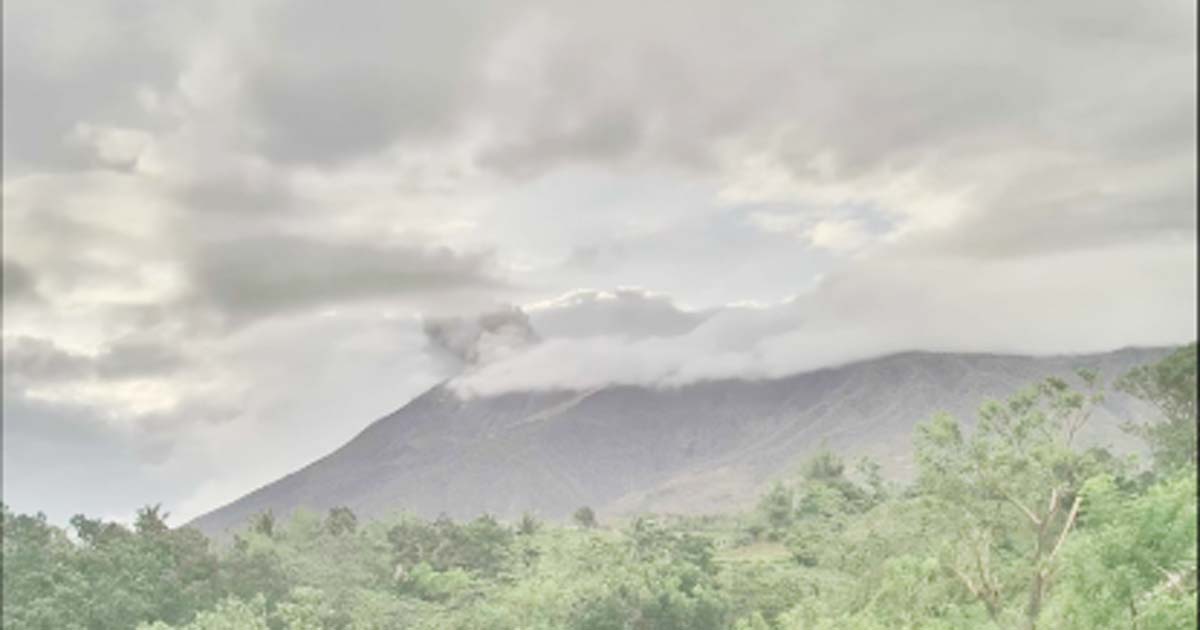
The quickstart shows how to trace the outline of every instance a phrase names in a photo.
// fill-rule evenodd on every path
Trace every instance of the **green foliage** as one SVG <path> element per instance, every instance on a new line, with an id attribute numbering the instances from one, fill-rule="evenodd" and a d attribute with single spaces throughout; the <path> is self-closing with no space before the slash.
<path id="1" fill-rule="evenodd" d="M 191 529 L 170 530 L 158 507 L 148 507 L 138 512 L 134 531 L 113 523 L 104 523 L 80 516 L 71 519 L 78 542 L 72 542 L 65 532 L 48 525 L 43 516 L 29 517 L 4 513 L 4 628 L 130 628 L 145 620 L 183 621 L 217 601 L 220 589 L 217 583 L 218 561 L 205 537 Z"/>
<path id="2" fill-rule="evenodd" d="M 201 611 L 192 622 L 182 626 L 178 626 L 178 630 L 270 630 L 267 620 L 264 600 L 259 597 L 247 602 L 232 598 L 221 600 L 210 610 Z M 172 626 L 161 621 L 151 624 L 140 624 L 136 630 L 172 630 Z"/>
<path id="3" fill-rule="evenodd" d="M 1165 470 L 1197 465 L 1197 344 L 1193 343 L 1176 351 L 1159 363 L 1135 368 L 1118 380 L 1117 387 L 1153 405 L 1163 415 L 1161 420 L 1152 422 L 1130 423 L 1124 428 L 1146 440 L 1151 448 L 1158 466 Z"/>
<path id="4" fill-rule="evenodd" d="M 793 521 L 795 506 L 793 491 L 781 482 L 776 482 L 762 498 L 759 503 L 759 511 L 762 515 L 765 523 L 769 539 L 776 540 L 781 536 L 781 532 L 790 526 Z"/>
<path id="5" fill-rule="evenodd" d="M 530 536 L 536 533 L 541 528 L 541 524 L 533 515 L 526 513 L 522 515 L 517 527 L 517 533 L 524 536 Z"/>
<path id="6" fill-rule="evenodd" d="M 1052 580 L 1056 556 L 1073 529 L 1081 504 L 1080 486 L 1091 475 L 1102 472 L 1101 463 L 1090 451 L 1081 452 L 1073 448 L 1073 439 L 1089 417 L 1092 405 L 1101 400 L 1098 391 L 1078 392 L 1062 379 L 1052 378 L 1019 392 L 1004 403 L 990 401 L 981 407 L 975 431 L 969 437 L 952 418 L 942 415 L 918 427 L 916 442 L 920 490 L 936 502 L 949 536 L 940 552 L 945 568 L 960 580 L 962 587 L 984 605 L 993 621 L 1000 621 L 1023 602 L 1025 623 L 1030 628 L 1039 615 Z M 1095 385 L 1095 374 L 1081 373 L 1082 381 Z"/>
<path id="7" fill-rule="evenodd" d="M 387 536 L 398 571 L 403 572 L 408 567 L 424 564 L 438 571 L 457 569 L 474 572 L 490 577 L 498 576 L 512 561 L 514 550 L 514 532 L 490 516 L 484 515 L 467 524 L 459 525 L 444 517 L 430 523 L 414 519 L 407 519 L 389 529 Z"/>
<path id="8" fill-rule="evenodd" d="M 863 460 L 859 466 L 870 485 L 865 489 L 846 476 L 846 466 L 841 458 L 828 450 L 822 450 L 804 463 L 799 481 L 794 487 L 777 480 L 760 500 L 756 510 L 757 517 L 748 531 L 752 539 L 763 537 L 770 541 L 786 541 L 795 551 L 798 560 L 811 566 L 816 564 L 815 549 L 821 546 L 825 533 L 840 529 L 849 516 L 861 513 L 884 499 L 887 493 L 879 476 L 878 466 L 869 460 Z"/>
<path id="9" fill-rule="evenodd" d="M 152 506 L 146 506 L 138 510 L 136 514 L 134 529 L 138 534 L 144 536 L 165 534 L 169 528 L 166 523 L 169 514 L 161 511 L 161 504 L 157 504 Z"/>
<path id="10" fill-rule="evenodd" d="M 4 560 L 3 583 L 3 630 L 51 630 L 58 629 L 73 630 L 87 628 L 75 611 L 84 604 L 86 584 L 75 562 L 78 551 L 63 531 L 48 524 L 45 515 L 14 515 L 5 507 L 3 511 L 3 548 Z"/>
<path id="11" fill-rule="evenodd" d="M 574 522 L 581 527 L 586 528 L 595 528 L 598 524 L 595 513 L 590 507 L 585 506 L 579 508 L 573 515 Z"/>
<path id="12" fill-rule="evenodd" d="M 1197 568 L 1197 531 L 1196 478 L 1194 470 L 1190 473 L 1160 482 L 1139 496 L 1122 490 L 1111 476 L 1097 476 L 1084 485 L 1083 493 L 1089 508 L 1086 528 L 1064 548 L 1061 584 L 1056 597 L 1045 615 L 1048 626 L 1058 628 L 1187 628 L 1196 620 Z"/>
<path id="13" fill-rule="evenodd" d="M 730 602 L 732 616 L 743 620 L 743 624 L 754 629 L 756 621 L 748 620 L 752 617 L 757 617 L 770 626 L 784 613 L 809 597 L 813 597 L 821 590 L 820 577 L 789 562 L 750 561 L 733 563 L 723 568 L 719 576 L 720 588 Z"/>
<path id="14" fill-rule="evenodd" d="M 733 630 L 772 630 L 771 626 L 766 620 L 761 613 L 755 612 L 746 617 L 740 619 L 733 625 Z"/>
<path id="15" fill-rule="evenodd" d="M 716 630 L 1106 628 L 1160 629 L 1190 627 L 1197 612 L 1196 459 L 1182 456 L 1181 433 L 1154 425 L 1143 430 L 1156 455 L 1156 472 L 1133 478 L 1123 464 L 1102 450 L 1076 448 L 1072 442 L 1099 397 L 1097 375 L 1082 373 L 1083 392 L 1061 379 L 1049 379 L 1008 399 L 983 405 L 973 426 L 940 415 L 919 426 L 915 439 L 919 476 L 914 484 L 900 491 L 884 483 L 877 464 L 865 459 L 852 470 L 835 454 L 823 450 L 802 464 L 798 477 L 774 484 L 746 515 L 685 518 L 640 517 L 623 526 L 597 527 L 594 511 L 582 507 L 574 516 L 575 528 L 525 516 L 511 526 L 486 515 L 467 522 L 402 518 L 361 521 L 345 506 L 322 515 L 301 511 L 279 521 L 269 512 L 256 516 L 244 530 L 215 546 L 196 530 L 170 527 L 160 506 L 147 506 L 135 514 L 132 527 L 76 515 L 67 530 L 48 523 L 43 515 L 20 515 L 3 508 L 3 630 L 584 630 Z M 1189 410 L 1181 365 L 1194 365 L 1195 348 L 1128 376 L 1123 384 L 1170 414 Z"/>
<path id="16" fill-rule="evenodd" d="M 276 520 L 272 511 L 268 510 L 257 515 L 252 519 L 250 529 L 259 534 L 269 537 L 274 535 Z"/>
<path id="17" fill-rule="evenodd" d="M 358 526 L 358 520 L 354 513 L 347 507 L 335 507 L 330 510 L 326 522 L 326 526 L 330 534 L 336 536 L 355 533 Z"/>

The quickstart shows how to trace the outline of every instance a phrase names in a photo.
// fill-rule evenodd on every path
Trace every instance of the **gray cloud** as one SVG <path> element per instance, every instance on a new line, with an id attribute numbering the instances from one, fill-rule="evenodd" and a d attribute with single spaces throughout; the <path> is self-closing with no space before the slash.
<path id="1" fill-rule="evenodd" d="M 52 340 L 21 336 L 14 339 L 4 339 L 4 362 L 5 380 L 38 382 L 85 379 L 93 373 L 93 363 L 87 355 L 73 353 L 58 347 Z"/>
<path id="2" fill-rule="evenodd" d="M 428 248 L 380 242 L 353 242 L 275 235 L 203 244 L 196 253 L 193 271 L 197 300 L 211 304 L 235 322 L 274 314 L 368 298 L 405 298 L 442 296 L 495 286 L 499 283 L 490 273 L 488 256 L 479 254 L 460 254 L 445 248 Z"/>
<path id="3" fill-rule="evenodd" d="M 1133 182 L 1115 186 L 1111 173 L 1088 173 L 1086 169 L 1072 167 L 1050 170 L 1033 177 L 1018 179 L 996 194 L 984 209 L 968 214 L 946 229 L 934 231 L 907 244 L 912 250 L 935 249 L 968 257 L 1016 257 L 1075 249 L 1104 248 L 1131 242 L 1151 242 L 1187 238 L 1196 232 L 1196 188 L 1179 172 L 1150 175 L 1151 186 Z M 1188 165 L 1180 161 L 1172 170 L 1181 171 Z"/>
<path id="4" fill-rule="evenodd" d="M 1158 77 L 1181 76 L 1188 63 L 1192 38 L 1186 2 L 1149 7 L 1116 3 L 1059 2 L 1051 6 L 1012 7 L 983 3 L 949 6 L 921 2 L 891 8 L 856 2 L 769 3 L 731 14 L 722 2 L 664 2 L 631 4 L 555 3 L 534 14 L 542 28 L 526 32 L 525 46 L 535 48 L 530 65 L 513 64 L 493 85 L 493 99 L 518 99 L 525 107 L 499 110 L 514 117 L 504 127 L 514 138 L 499 145 L 505 169 L 518 169 L 585 157 L 608 162 L 644 152 L 690 164 L 710 163 L 722 140 L 780 138 L 784 157 L 803 175 L 811 159 L 826 151 L 836 159 L 839 177 L 854 176 L 886 165 L 904 167 L 919 161 L 1036 141 L 1064 145 L 1129 142 L 1131 133 L 1151 131 L 1155 141 L 1171 141 L 1161 127 L 1168 120 L 1177 132 L 1187 131 L 1190 117 L 1160 115 L 1187 101 L 1187 89 L 1164 87 L 1149 93 L 1121 85 L 1121 76 L 1145 85 L 1146 62 Z M 615 119 L 626 133 L 602 133 Z M 572 140 L 593 136 L 608 142 L 582 143 Z M 1113 111 L 1111 97 L 1119 98 L 1120 114 Z M 1174 135 L 1176 147 L 1188 139 Z"/>
<path id="5" fill-rule="evenodd" d="M 12 304 L 29 301 L 37 298 L 37 288 L 36 279 L 31 271 L 27 267 L 16 261 L 4 257 L 2 270 L 3 292 L 4 304 Z"/>
<path id="6" fill-rule="evenodd" d="M 640 157 L 692 166 L 718 163 L 722 144 L 748 142 L 753 150 L 776 151 L 801 176 L 811 172 L 811 159 L 827 153 L 836 161 L 838 177 L 851 177 L 885 166 L 902 168 L 927 160 L 957 159 L 1031 142 L 1062 150 L 1120 149 L 1143 160 L 1188 148 L 1194 87 L 1177 81 L 1193 65 L 1193 6 L 1181 1 L 1152 6 L 1105 1 L 1015 7 L 979 2 L 950 6 L 926 1 L 890 8 L 859 2 L 766 3 L 731 14 L 721 2 L 589 3 L 394 3 L 365 0 L 335 6 L 310 0 L 231 7 L 247 26 L 228 30 L 222 51 L 238 78 L 233 103 L 255 122 L 245 138 L 274 160 L 324 163 L 378 151 L 401 139 L 418 142 L 460 135 L 477 123 L 490 131 L 477 157 L 503 172 L 533 173 L 580 160 L 610 164 Z M 11 19 L 27 28 L 15 29 L 5 77 L 49 82 L 48 90 L 26 89 L 29 117 L 17 102 L 12 115 L 30 119 L 63 118 L 52 137 L 62 137 L 78 121 L 94 117 L 117 125 L 141 122 L 133 113 L 107 110 L 109 102 L 133 106 L 136 87 L 167 87 L 185 67 L 205 21 L 222 11 L 165 10 L 152 3 L 111 2 L 91 5 L 95 24 L 57 49 L 34 34 L 82 22 L 39 3 L 15 4 Z M 75 88 L 90 98 L 53 98 L 76 109 L 45 117 L 48 95 Z"/>
<path id="7" fill-rule="evenodd" d="M 892 8 L 857 2 L 767 3 L 731 15 L 720 2 L 591 3 L 391 3 L 367 0 L 335 5 L 306 1 L 224 7 L 239 23 L 206 49 L 199 15 L 118 3 L 96 4 L 97 26 L 74 47 L 39 56 L 46 43 L 27 35 L 15 39 L 9 75 L 46 77 L 55 90 L 12 90 L 31 96 L 75 88 L 108 94 L 74 78 L 86 76 L 122 92 L 117 96 L 52 99 L 76 104 L 52 134 L 61 137 L 81 120 L 161 130 L 164 122 L 147 112 L 112 112 L 101 106 L 111 101 L 133 106 L 137 89 L 150 86 L 169 96 L 171 82 L 213 55 L 232 82 L 216 111 L 197 107 L 204 94 L 188 95 L 182 126 L 203 129 L 216 114 L 247 122 L 230 130 L 229 148 L 283 164 L 329 165 L 395 148 L 419 153 L 466 141 L 473 165 L 526 178 L 580 163 L 610 168 L 681 168 L 723 176 L 749 157 L 760 157 L 784 170 L 796 190 L 787 200 L 802 204 L 815 186 L 854 188 L 867 202 L 889 178 L 920 172 L 931 191 L 954 194 L 973 188 L 960 230 L 932 244 L 988 233 L 997 240 L 972 249 L 1019 252 L 1043 234 L 1084 243 L 1097 238 L 1090 230 L 1044 229 L 1028 218 L 1052 213 L 1098 224 L 1108 238 L 1135 240 L 1146 234 L 1142 225 L 1116 237 L 1124 217 L 1147 212 L 1164 218 L 1153 226 L 1188 231 L 1195 190 L 1178 190 L 1178 175 L 1155 182 L 1146 170 L 1194 171 L 1194 44 L 1194 6 L 1183 1 L 1149 5 L 1063 1 L 1044 6 L 918 3 Z M 192 183 L 181 198 L 193 209 L 289 207 L 296 203 L 285 186 L 233 170 L 224 177 Z M 19 4 L 12 17 L 30 33 L 71 24 L 63 12 Z M 108 63 L 129 56 L 141 58 L 140 64 Z M 191 91 L 214 87 L 197 80 Z"/>
<path id="8" fill-rule="evenodd" d="M 156 125 L 160 122 L 148 117 L 137 99 L 139 89 L 169 87 L 183 61 L 184 45 L 204 15 L 202 8 L 179 5 L 169 6 L 146 0 L 126 0 L 89 3 L 84 7 L 25 0 L 5 3 L 4 105 L 4 149 L 6 172 L 19 172 L 31 169 L 87 167 L 91 158 L 68 140 L 78 123 L 99 120 L 118 125 Z"/>
<path id="9" fill-rule="evenodd" d="M 642 140 L 642 123 L 634 113 L 627 110 L 621 110 L 563 114 L 545 119 L 518 140 L 503 141 L 485 150 L 479 157 L 478 163 L 497 172 L 517 177 L 528 177 L 540 174 L 554 167 L 579 162 L 620 162 L 632 155 L 638 148 Z"/>
<path id="10" fill-rule="evenodd" d="M 120 339 L 108 347 L 97 357 L 95 367 L 97 376 L 102 379 L 116 379 L 146 376 L 161 376 L 168 375 L 184 367 L 188 363 L 179 351 L 160 342 L 132 339 Z"/>
<path id="11" fill-rule="evenodd" d="M 299 197 L 283 182 L 269 174 L 240 171 L 233 169 L 226 169 L 181 183 L 174 192 L 180 203 L 193 212 L 220 214 L 226 222 L 233 216 L 284 214 L 309 205 L 305 200 Z"/>
<path id="12" fill-rule="evenodd" d="M 364 0 L 334 5 L 313 0 L 282 3 L 260 13 L 255 44 L 247 55 L 247 97 L 249 109 L 263 128 L 263 153 L 277 160 L 326 163 L 380 150 L 399 139 L 424 140 L 453 131 L 473 98 L 478 63 L 484 58 L 492 30 L 503 28 L 505 16 L 511 14 L 501 3 L 495 6 L 468 2 L 404 3 Z"/>
<path id="13" fill-rule="evenodd" d="M 934 223 L 938 229 L 909 237 L 914 248 L 978 257 L 1019 256 L 1063 249 L 1188 237 L 1195 231 L 1195 99 L 1194 6 L 1181 2 L 1149 6 L 1115 2 L 1057 2 L 1050 6 L 918 3 L 890 9 L 866 2 L 771 3 L 730 15 L 723 4 L 658 2 L 633 7 L 556 4 L 531 14 L 511 38 L 498 45 L 497 70 L 481 97 L 495 130 L 478 154 L 482 166 L 525 178 L 584 162 L 610 169 L 681 169 L 723 177 L 760 179 L 771 168 L 771 186 L 747 183 L 734 198 L 816 207 L 819 215 L 838 216 L 846 204 L 873 204 L 899 224 Z M 890 188 L 911 188 L 901 196 L 882 193 Z M 752 157 L 760 167 L 737 167 Z"/>
<path id="14" fill-rule="evenodd" d="M 5 381 L 24 384 L 45 384 L 93 379 L 108 380 L 168 376 L 187 365 L 184 357 L 178 350 L 156 341 L 133 339 L 120 339 L 93 355 L 64 349 L 50 339 L 22 336 L 6 337 L 4 343 L 4 358 Z"/>

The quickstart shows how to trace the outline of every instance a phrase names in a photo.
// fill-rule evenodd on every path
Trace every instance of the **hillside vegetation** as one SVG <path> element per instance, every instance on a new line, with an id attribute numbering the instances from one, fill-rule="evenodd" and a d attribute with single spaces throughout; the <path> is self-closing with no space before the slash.
<path id="1" fill-rule="evenodd" d="M 644 517 L 607 522 L 582 505 L 568 524 L 544 522 L 530 515 L 504 523 L 488 515 L 464 521 L 404 517 L 361 519 L 347 507 L 277 519 L 264 511 L 229 541 L 214 543 L 194 528 L 171 528 L 157 506 L 140 510 L 132 527 L 76 516 L 65 530 L 42 517 L 3 512 L 3 630 L 364 630 L 370 629 L 555 630 L 718 630 L 1042 628 L 1184 629 L 1195 624 L 1197 588 L 1196 347 L 1194 343 L 1153 364 L 1132 370 L 1107 388 L 1096 373 L 1083 372 L 1076 386 L 1052 377 L 982 406 L 972 423 L 944 414 L 924 420 L 913 436 L 917 474 L 902 488 L 887 482 L 873 461 L 847 462 L 828 450 L 805 459 L 798 474 L 766 491 L 752 511 L 703 517 Z M 1152 459 L 1141 461 L 1079 444 L 1077 438 L 1107 390 L 1131 393 L 1159 410 L 1153 421 L 1129 423 L 1124 430 L 1144 441 Z"/>

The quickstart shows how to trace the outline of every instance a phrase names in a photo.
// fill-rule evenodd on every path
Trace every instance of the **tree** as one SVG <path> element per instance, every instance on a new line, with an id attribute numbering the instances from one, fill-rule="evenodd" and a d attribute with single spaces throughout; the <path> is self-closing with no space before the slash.
<path id="1" fill-rule="evenodd" d="M 1109 475 L 1092 478 L 1082 490 L 1089 507 L 1087 527 L 1064 548 L 1062 574 L 1055 599 L 1047 608 L 1045 620 L 1051 627 L 1067 630 L 1098 628 L 1164 629 L 1189 627 L 1196 620 L 1197 570 L 1197 530 L 1196 475 L 1194 470 L 1158 483 L 1139 495 L 1125 490 Z"/>
<path id="2" fill-rule="evenodd" d="M 805 479 L 813 481 L 820 481 L 838 479 L 843 477 L 845 470 L 845 464 L 839 456 L 826 448 L 822 449 L 806 461 L 802 470 L 802 475 Z"/>
<path id="3" fill-rule="evenodd" d="M 540 529 L 541 524 L 536 517 L 529 513 L 524 513 L 519 522 L 517 528 L 517 533 L 523 536 L 530 536 L 536 533 Z"/>
<path id="4" fill-rule="evenodd" d="M 135 519 L 135 524 L 134 528 L 137 533 L 141 535 L 163 534 L 170 529 L 166 524 L 166 520 L 170 514 L 161 511 L 161 504 L 145 506 L 137 511 Z"/>
<path id="5" fill-rule="evenodd" d="M 769 537 L 775 539 L 781 536 L 781 532 L 792 524 L 795 505 L 795 499 L 793 491 L 782 483 L 777 481 L 773 484 L 768 492 L 760 500 L 758 508 L 766 523 Z"/>
<path id="6" fill-rule="evenodd" d="M 309 587 L 300 587 L 292 591 L 287 599 L 278 605 L 274 616 L 281 621 L 287 630 L 323 630 L 330 627 L 341 627 L 332 623 L 336 616 L 336 612 L 322 591 Z"/>
<path id="7" fill-rule="evenodd" d="M 738 620 L 734 625 L 733 630 L 771 630 L 771 627 L 765 619 L 760 613 L 756 612 L 749 616 Z"/>
<path id="8" fill-rule="evenodd" d="M 217 603 L 213 609 L 200 612 L 192 622 L 184 626 L 177 626 L 178 630 L 269 630 L 268 621 L 263 598 L 257 597 L 248 602 L 230 598 Z M 138 625 L 136 630 L 173 630 L 172 626 L 162 622 Z"/>
<path id="9" fill-rule="evenodd" d="M 255 527 L 243 535 L 235 537 L 235 544 L 222 558 L 222 586 L 229 594 L 249 599 L 261 594 L 265 597 L 268 604 L 273 605 L 286 595 L 290 587 L 291 576 L 288 570 L 282 542 Z"/>
<path id="10" fill-rule="evenodd" d="M 96 548 L 110 543 L 129 535 L 128 531 L 118 523 L 106 522 L 99 519 L 91 519 L 81 514 L 76 514 L 68 521 L 75 531 L 76 537 L 87 547 Z"/>
<path id="11" fill-rule="evenodd" d="M 1197 343 L 1192 343 L 1176 351 L 1157 363 L 1135 368 L 1118 380 L 1117 385 L 1119 389 L 1151 404 L 1161 413 L 1162 417 L 1159 421 L 1126 424 L 1126 430 L 1144 439 L 1150 447 L 1160 469 L 1166 470 L 1197 463 Z"/>
<path id="12" fill-rule="evenodd" d="M 967 437 L 955 420 L 944 413 L 919 426 L 916 435 L 919 487 L 935 501 L 953 535 L 953 542 L 943 550 L 943 563 L 969 593 L 983 603 L 993 620 L 997 620 L 1010 602 L 1024 595 L 1023 626 L 1034 629 L 1053 577 L 1057 557 L 1076 523 L 1082 505 L 1081 485 L 1099 468 L 1093 454 L 1075 452 L 1072 442 L 1100 398 L 1096 373 L 1081 370 L 1079 377 L 1090 390 L 1086 393 L 1074 390 L 1065 380 L 1053 377 L 1018 393 L 1004 403 L 989 401 L 980 408 L 977 426 Z"/>
<path id="13" fill-rule="evenodd" d="M 333 536 L 337 536 L 345 534 L 352 534 L 357 530 L 358 524 L 357 516 L 347 507 L 335 507 L 330 509 L 326 522 L 327 531 Z"/>
<path id="14" fill-rule="evenodd" d="M 589 528 L 594 528 L 598 525 L 595 513 L 589 506 L 584 506 L 577 509 L 573 515 L 574 522 L 581 527 L 591 529 Z"/>
<path id="15" fill-rule="evenodd" d="M 460 538 L 457 565 L 489 577 L 494 577 L 502 572 L 511 559 L 511 550 L 515 534 L 490 515 L 484 514 L 460 528 L 461 534 Z"/>
<path id="16" fill-rule="evenodd" d="M 85 630 L 84 621 L 78 611 L 86 602 L 86 584 L 75 557 L 75 548 L 62 530 L 49 524 L 44 514 L 28 515 L 15 515 L 5 506 L 3 510 L 3 569 L 0 573 L 2 578 L 3 630 Z"/>
<path id="17" fill-rule="evenodd" d="M 883 477 L 880 464 L 876 461 L 868 457 L 862 457 L 855 466 L 855 472 L 867 489 L 867 498 L 872 505 L 885 501 L 891 493 L 888 484 Z"/>
<path id="18" fill-rule="evenodd" d="M 273 537 L 275 530 L 276 520 L 272 511 L 268 509 L 258 514 L 252 519 L 251 530 L 267 537 Z"/>

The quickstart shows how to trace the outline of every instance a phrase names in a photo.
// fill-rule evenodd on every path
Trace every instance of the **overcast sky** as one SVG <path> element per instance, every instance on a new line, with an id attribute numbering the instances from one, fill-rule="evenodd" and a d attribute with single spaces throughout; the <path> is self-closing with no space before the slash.
<path id="1" fill-rule="evenodd" d="M 138 505 L 162 501 L 180 523 L 321 456 L 434 383 L 451 376 L 463 396 L 537 387 L 592 387 L 614 382 L 669 384 L 716 377 L 766 377 L 909 349 L 1037 353 L 1086 352 L 1191 341 L 1196 330 L 1196 4 L 1193 0 L 684 2 L 256 1 L 205 2 L 8 0 L 4 4 L 4 500 L 17 510 L 127 518 Z"/>

